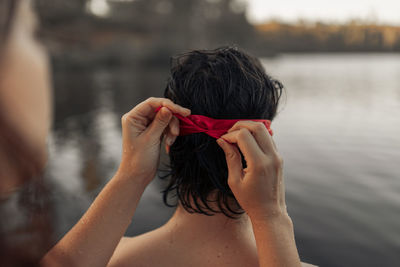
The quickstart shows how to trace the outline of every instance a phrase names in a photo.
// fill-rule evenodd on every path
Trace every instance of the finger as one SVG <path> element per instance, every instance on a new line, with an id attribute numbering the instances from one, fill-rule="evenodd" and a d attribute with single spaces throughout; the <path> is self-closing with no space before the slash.
<path id="1" fill-rule="evenodd" d="M 147 124 L 147 119 L 138 118 L 136 117 L 128 116 L 128 114 L 124 114 L 121 119 L 122 128 L 123 134 L 123 139 L 127 138 L 136 137 L 140 135 L 146 129 L 148 122 Z"/>
<path id="2" fill-rule="evenodd" d="M 131 110 L 128 114 L 133 116 L 135 115 L 152 120 L 157 112 L 155 111 L 159 106 L 163 106 L 168 108 L 171 112 L 180 114 L 181 115 L 186 117 L 186 116 L 190 115 L 190 110 L 186 108 L 180 106 L 174 103 L 169 99 L 165 98 L 159 98 L 151 97 L 146 100 L 140 103 Z"/>
<path id="3" fill-rule="evenodd" d="M 162 137 L 165 137 L 165 143 L 169 145 L 172 145 L 176 139 L 176 138 L 179 134 L 180 129 L 179 128 L 179 119 L 174 116 L 173 116 L 170 121 L 167 127 L 164 131 L 164 133 Z"/>
<path id="4" fill-rule="evenodd" d="M 169 145 L 170 147 L 175 141 L 177 136 L 172 134 L 169 132 L 165 132 L 164 134 L 165 144 Z"/>
<path id="5" fill-rule="evenodd" d="M 179 123 L 179 119 L 177 117 L 173 116 L 170 122 L 168 128 L 169 126 L 169 130 L 172 135 L 178 136 L 180 131 Z"/>
<path id="6" fill-rule="evenodd" d="M 151 137 L 151 141 L 152 140 L 160 142 L 160 139 L 163 133 L 167 127 L 172 117 L 172 113 L 171 112 L 168 108 L 164 107 L 162 107 L 156 115 L 154 119 L 149 126 L 144 132 L 144 134 L 148 135 Z"/>
<path id="7" fill-rule="evenodd" d="M 243 175 L 243 172 L 241 158 L 239 150 L 233 145 L 230 144 L 225 141 L 221 138 L 217 140 L 218 145 L 222 148 L 225 154 L 228 170 L 228 184 L 239 182 Z"/>
<path id="8" fill-rule="evenodd" d="M 268 154 L 272 152 L 272 151 L 276 152 L 272 139 L 266 127 L 262 122 L 248 121 L 237 121 L 228 131 L 228 133 L 232 131 L 238 130 L 242 128 L 245 128 L 249 130 L 255 138 L 262 151 L 266 154 Z"/>
<path id="9" fill-rule="evenodd" d="M 245 158 L 246 162 L 249 166 L 257 164 L 265 155 L 257 143 L 254 137 L 247 128 L 241 128 L 241 129 L 228 133 L 220 137 L 231 143 L 236 143 L 239 147 L 240 150 L 243 154 Z"/>

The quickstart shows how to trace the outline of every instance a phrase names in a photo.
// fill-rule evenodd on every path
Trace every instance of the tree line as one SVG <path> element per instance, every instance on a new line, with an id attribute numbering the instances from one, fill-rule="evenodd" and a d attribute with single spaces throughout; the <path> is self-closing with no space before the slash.
<path id="1" fill-rule="evenodd" d="M 132 1 L 108 0 L 109 13 L 103 17 L 93 14 L 88 7 L 91 0 L 34 0 L 42 25 L 41 35 L 52 53 L 55 63 L 68 65 L 74 62 L 92 64 L 104 63 L 113 64 L 136 62 L 149 64 L 166 62 L 170 55 L 193 49 L 214 48 L 222 45 L 235 44 L 259 56 L 266 56 L 284 52 L 400 52 L 400 27 L 367 24 L 354 21 L 344 24 L 309 23 L 300 21 L 294 25 L 273 20 L 263 24 L 251 25 L 246 18 L 246 5 L 236 0 L 138 0 Z"/>
<path id="2" fill-rule="evenodd" d="M 320 22 L 313 23 L 299 22 L 295 24 L 289 24 L 276 21 L 271 21 L 255 26 L 260 36 L 260 46 L 271 50 L 278 52 L 400 52 L 400 27 L 387 25 L 378 25 L 355 20 L 344 24 L 328 24 Z"/>

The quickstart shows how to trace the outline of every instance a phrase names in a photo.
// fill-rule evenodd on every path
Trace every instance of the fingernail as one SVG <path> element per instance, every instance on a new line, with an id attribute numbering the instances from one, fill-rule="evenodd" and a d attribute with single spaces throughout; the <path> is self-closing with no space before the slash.
<path id="1" fill-rule="evenodd" d="M 161 116 L 164 118 L 169 118 L 170 114 L 169 110 L 167 109 L 169 108 L 163 107 L 161 109 Z"/>
<path id="2" fill-rule="evenodd" d="M 172 130 L 174 135 L 178 136 L 179 134 L 180 129 L 179 126 L 177 127 L 173 127 Z"/>

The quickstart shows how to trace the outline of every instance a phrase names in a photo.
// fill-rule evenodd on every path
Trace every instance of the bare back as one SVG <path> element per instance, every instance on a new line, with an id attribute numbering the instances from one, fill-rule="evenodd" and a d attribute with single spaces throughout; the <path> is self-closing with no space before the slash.
<path id="1" fill-rule="evenodd" d="M 143 267 L 162 266 L 166 267 L 189 266 L 197 267 L 198 266 L 222 267 L 227 266 L 236 267 L 251 267 L 258 266 L 258 262 L 255 242 L 251 242 L 251 238 L 227 242 L 223 240 L 218 240 L 218 236 L 211 238 L 196 237 L 189 234 L 185 236 L 181 235 L 177 235 L 166 227 L 162 227 L 152 231 L 133 238 L 123 238 L 117 248 L 110 262 L 109 266 L 138 266 Z"/>
<path id="2" fill-rule="evenodd" d="M 258 267 L 257 250 L 254 237 L 250 236 L 244 238 L 241 236 L 228 241 L 219 239 L 218 234 L 212 238 L 189 235 L 179 235 L 167 227 L 163 226 L 155 230 L 132 238 L 126 237 L 122 238 L 108 266 L 113 267 L 161 267 L 179 267 L 181 266 L 202 267 L 206 266 L 211 267 Z M 315 266 L 306 263 L 302 263 L 302 267 Z"/>

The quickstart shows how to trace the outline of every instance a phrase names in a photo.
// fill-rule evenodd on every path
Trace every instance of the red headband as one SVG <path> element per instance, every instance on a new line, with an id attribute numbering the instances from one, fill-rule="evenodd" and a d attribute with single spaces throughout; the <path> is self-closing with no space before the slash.
<path id="1" fill-rule="evenodd" d="M 180 135 L 186 135 L 194 133 L 204 132 L 208 135 L 217 139 L 226 133 L 237 121 L 248 120 L 262 122 L 266 127 L 271 136 L 273 135 L 273 131 L 270 128 L 271 122 L 270 120 L 256 119 L 216 119 L 201 115 L 191 115 L 184 117 L 177 113 L 173 113 L 180 121 Z M 156 110 L 157 113 L 163 106 L 159 106 Z"/>

